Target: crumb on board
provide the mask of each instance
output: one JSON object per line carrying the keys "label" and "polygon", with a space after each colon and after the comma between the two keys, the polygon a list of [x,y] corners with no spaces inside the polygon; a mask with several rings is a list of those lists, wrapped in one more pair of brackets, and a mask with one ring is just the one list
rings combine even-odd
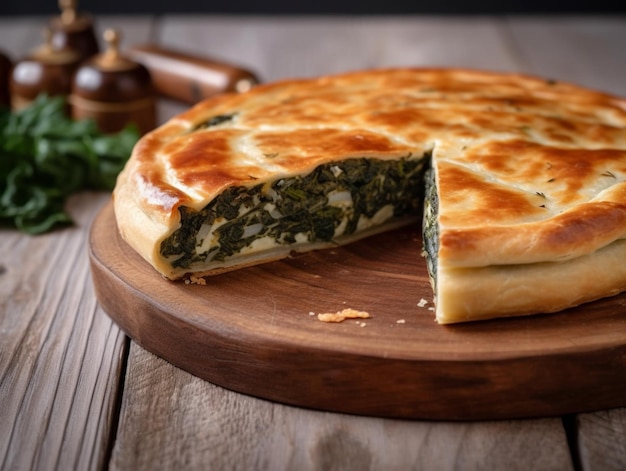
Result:
{"label": "crumb on board", "polygon": [[186,284],[206,285],[206,279],[202,277],[199,277],[194,275],[190,275],[189,277],[184,280]]}
{"label": "crumb on board", "polygon": [[425,307],[428,303],[429,302],[425,299],[423,298],[422,297],[417,305],[417,306],[421,308]]}
{"label": "crumb on board", "polygon": [[404,324],[406,322],[405,319],[400,319],[395,322],[398,324]]}
{"label": "crumb on board", "polygon": [[347,308],[335,313],[321,313],[317,315],[318,320],[325,322],[341,322],[347,319],[370,318],[369,313],[363,311],[359,311],[351,308]]}

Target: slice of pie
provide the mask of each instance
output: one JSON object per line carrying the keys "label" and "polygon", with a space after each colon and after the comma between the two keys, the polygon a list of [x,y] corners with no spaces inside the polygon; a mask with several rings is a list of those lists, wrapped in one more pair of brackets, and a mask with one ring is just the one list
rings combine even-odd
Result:
{"label": "slice of pie", "polygon": [[424,251],[435,294],[437,322],[446,323],[557,311],[626,290],[626,101],[574,85],[521,75],[452,69],[395,69],[364,71],[314,79],[285,81],[260,86],[245,94],[227,94],[205,101],[141,138],[119,180],[113,196],[117,221],[122,237],[167,279],[204,276],[285,257],[292,251],[306,251],[342,244],[406,224],[417,224],[423,215]]}

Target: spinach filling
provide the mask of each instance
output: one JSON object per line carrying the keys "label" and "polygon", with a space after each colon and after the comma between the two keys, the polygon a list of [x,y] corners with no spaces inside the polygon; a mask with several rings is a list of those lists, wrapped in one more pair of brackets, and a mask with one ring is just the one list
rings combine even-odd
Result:
{"label": "spinach filling", "polygon": [[439,227],[437,219],[439,203],[434,170],[430,167],[425,174],[425,188],[424,203],[423,226],[423,244],[426,257],[428,270],[431,281],[436,292],[437,266],[437,256],[439,248]]}
{"label": "spinach filling", "polygon": [[282,178],[273,182],[249,187],[238,186],[228,189],[199,211],[184,207],[179,208],[181,220],[180,227],[161,243],[160,253],[168,258],[174,268],[186,268],[211,261],[220,262],[250,246],[259,239],[268,238],[281,245],[312,242],[327,242],[338,236],[351,234],[356,231],[363,216],[372,219],[385,209],[389,209],[389,216],[398,217],[411,214],[419,215],[422,192],[423,167],[429,158],[412,159],[410,155],[399,160],[386,160],[359,158],[320,165],[307,175]]}
{"label": "spinach filling", "polygon": [[231,114],[217,115],[212,117],[205,121],[199,123],[194,126],[189,132],[194,132],[199,130],[217,126],[223,123],[232,121],[236,115],[236,112]]}

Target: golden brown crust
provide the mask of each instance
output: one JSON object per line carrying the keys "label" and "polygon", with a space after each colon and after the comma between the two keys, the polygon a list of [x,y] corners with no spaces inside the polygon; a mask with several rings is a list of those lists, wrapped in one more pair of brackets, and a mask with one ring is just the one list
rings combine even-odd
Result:
{"label": "golden brown crust", "polygon": [[439,287],[436,305],[438,322],[444,324],[490,319],[496,317],[520,316],[541,313],[550,313],[620,293],[626,289],[626,265],[623,261],[626,257],[626,240],[621,239],[595,252],[563,262],[553,262],[506,266],[498,265],[479,267],[444,269],[439,276]]}
{"label": "golden brown crust", "polygon": [[473,146],[457,157],[436,159],[440,197],[441,248],[440,263],[452,266],[481,266],[495,264],[528,263],[563,260],[594,251],[626,235],[626,147],[621,149],[593,148],[593,142],[587,142],[590,149],[583,146],[581,133],[578,147],[570,148],[517,140],[504,142],[492,142],[477,148]]}
{"label": "golden brown crust", "polygon": [[[457,269],[570,261],[586,257],[626,237],[626,101],[570,84],[521,75],[454,69],[398,69],[362,71],[316,79],[284,81],[260,86],[247,93],[224,95],[202,102],[141,139],[115,190],[116,214],[122,235],[163,273],[156,246],[178,226],[180,205],[200,209],[229,186],[250,186],[266,179],[305,173],[322,163],[354,157],[393,158],[432,151],[439,195],[440,249],[438,263],[442,280]],[[228,117],[219,125],[198,129],[206,121],[219,116]],[[607,293],[615,290],[615,284],[594,288]],[[459,277],[450,277],[449,287],[453,289]],[[552,310],[549,300],[546,305],[534,309]]]}

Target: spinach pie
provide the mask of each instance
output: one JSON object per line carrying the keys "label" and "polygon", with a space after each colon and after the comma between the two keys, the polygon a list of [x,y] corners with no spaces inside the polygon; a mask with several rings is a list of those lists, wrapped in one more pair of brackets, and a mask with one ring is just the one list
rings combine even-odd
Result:
{"label": "spinach pie", "polygon": [[422,224],[425,256],[434,292],[437,322],[448,323],[558,311],[626,290],[626,100],[571,84],[522,75],[458,69],[389,69],[360,71],[311,79],[290,80],[262,85],[242,94],[226,94],[207,99],[144,136],[137,144],[114,189],[114,209],[121,236],[165,278],[201,277],[286,257],[290,252],[323,249],[409,224]]}

